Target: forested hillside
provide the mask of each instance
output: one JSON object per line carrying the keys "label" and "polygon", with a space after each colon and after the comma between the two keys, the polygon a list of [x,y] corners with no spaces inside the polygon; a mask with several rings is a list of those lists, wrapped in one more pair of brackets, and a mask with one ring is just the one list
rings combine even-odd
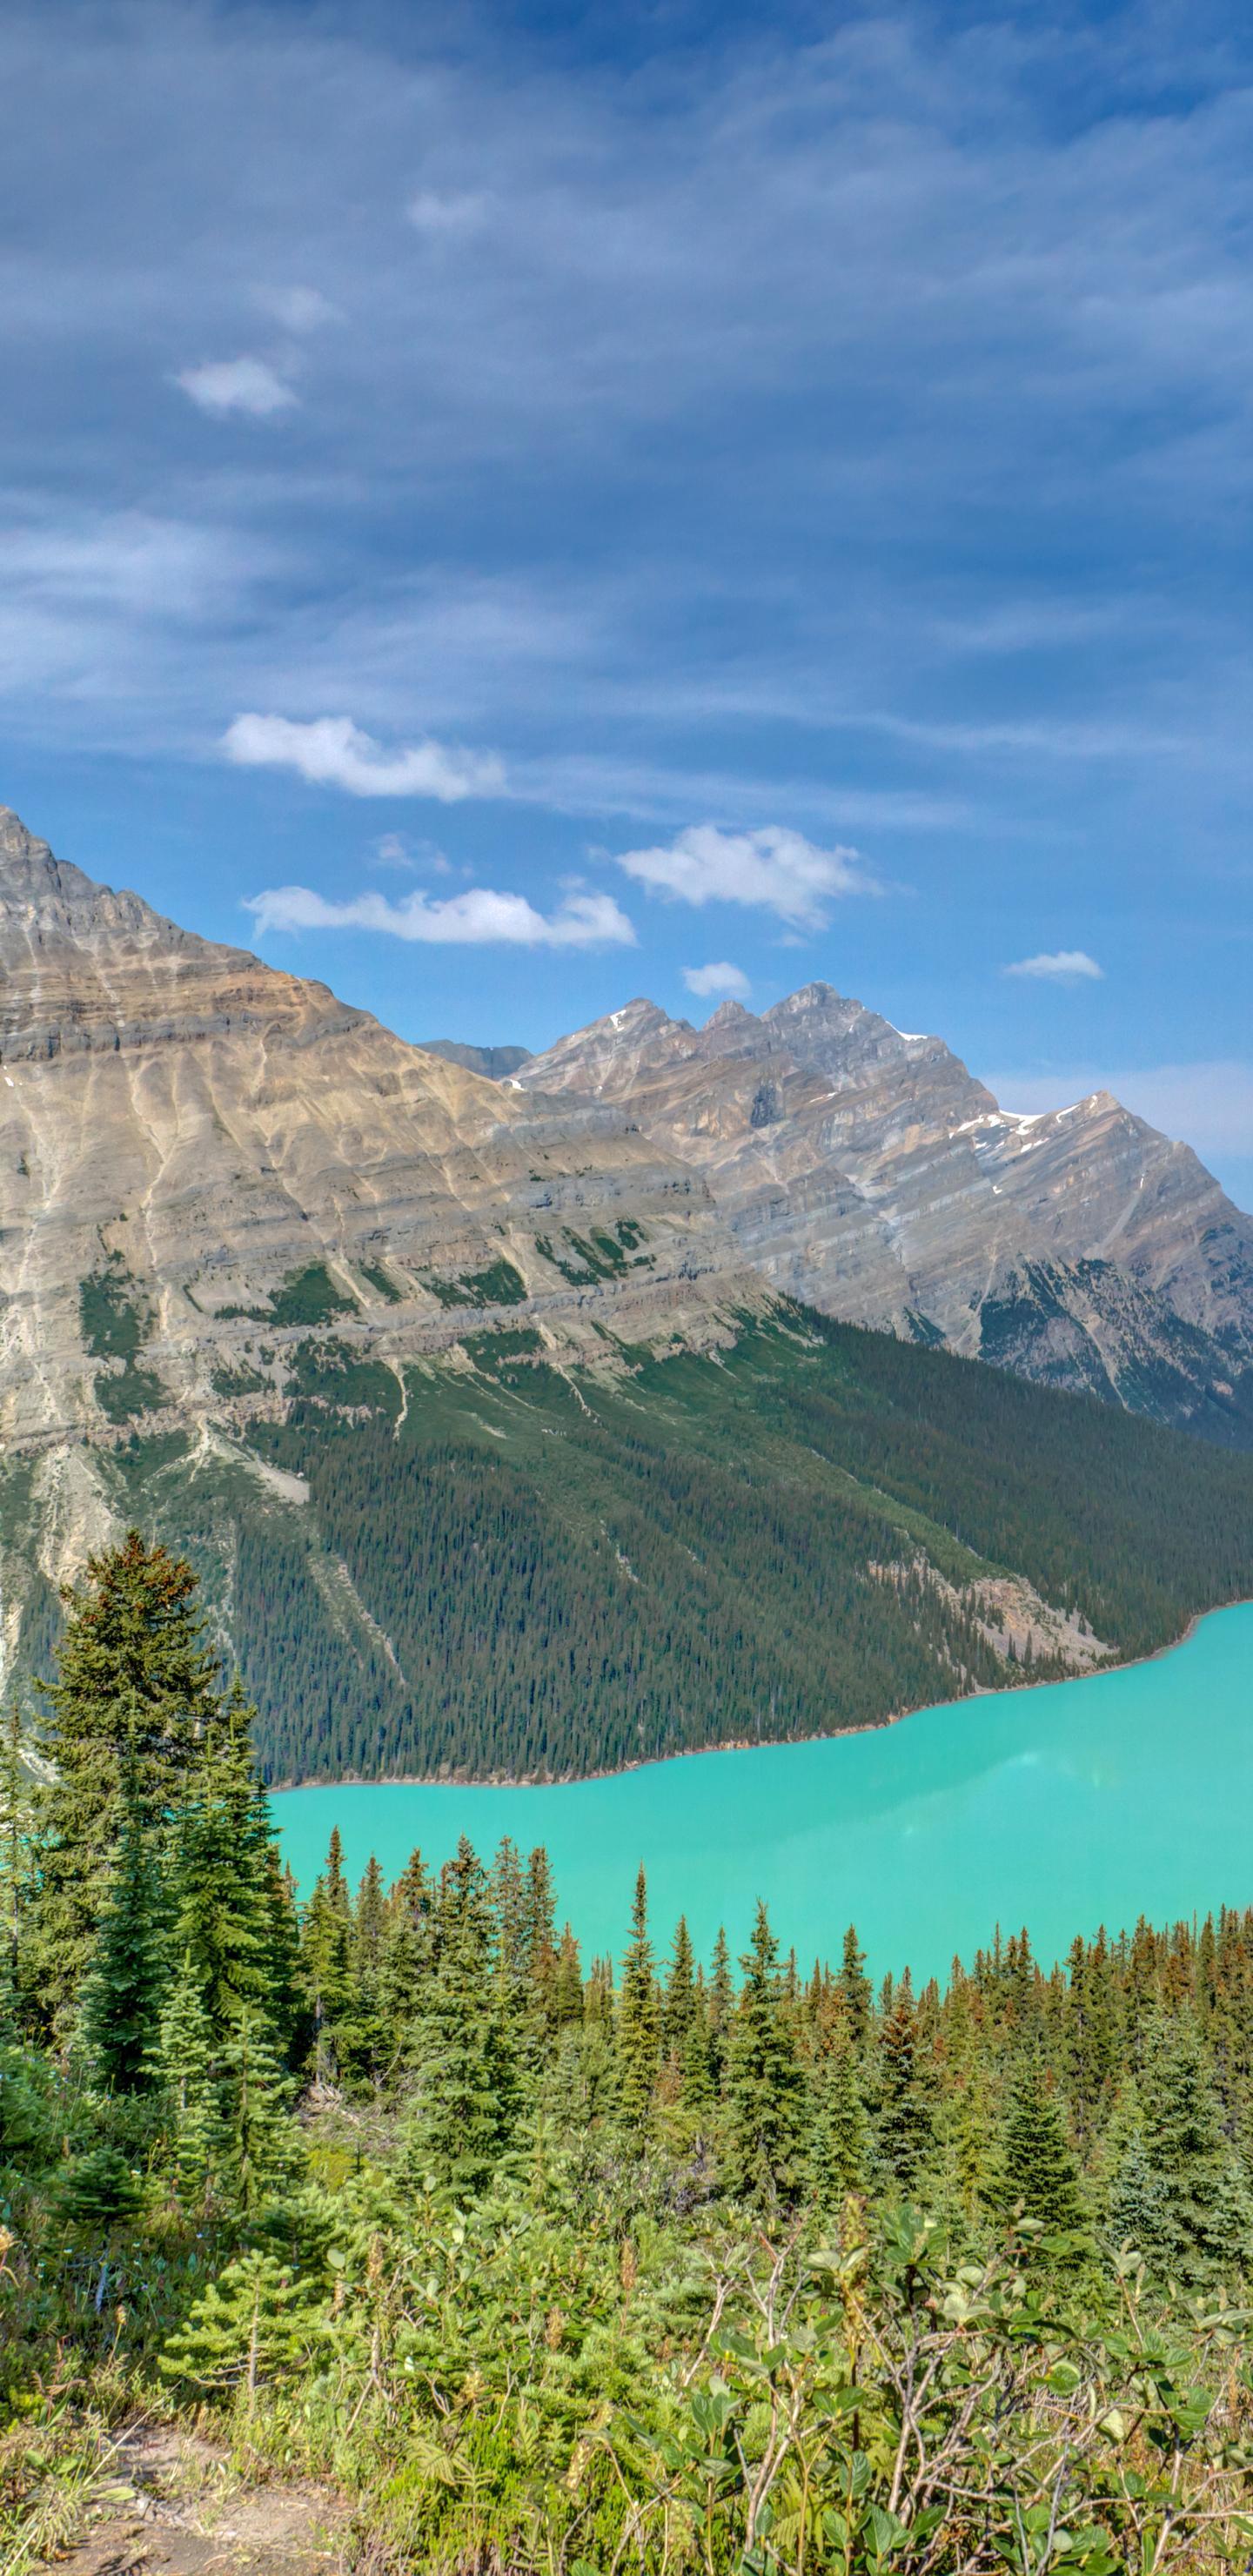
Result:
{"label": "forested hillside", "polygon": [[[261,1709],[260,1749],[268,1777],[572,1775],[719,1742],[778,1740],[876,1724],[901,1710],[1160,1647],[1198,1610],[1253,1592],[1253,1464],[1087,1400],[1041,1390],[988,1368],[792,1309],[744,1327],[733,1349],[576,1374],[550,1361],[533,1330],[469,1335],[457,1366],[366,1367],[330,1340],[308,1346],[303,1392],[286,1421],[253,1418],[229,1442],[135,1441],[103,1456],[119,1525],[143,1516],[193,1556],[223,1651],[238,1662]],[[60,1614],[47,1585],[28,1584],[25,1668],[43,1669]],[[2,1486],[10,1564],[19,1554],[28,1466],[16,1463]]]}
{"label": "forested hillside", "polygon": [[1039,1965],[1021,1934],[916,1993],[905,1968],[872,1989],[854,1930],[833,1919],[818,1959],[797,1963],[746,1885],[738,1919],[700,1961],[681,1921],[659,1949],[642,1872],[616,1960],[583,1958],[543,1852],[460,1850],[436,1873],[416,1854],[390,1890],[373,1864],[351,1890],[336,1842],[303,1910],[281,1870],[248,1741],[253,1714],[212,1665],[188,1568],[135,1536],[87,1569],[43,1708],[50,1777],[32,1791],[9,1743],[0,1796],[0,2552],[23,2576],[119,2492],[118,2429],[157,2418],[195,2424],[205,2461],[321,2477],[342,2501],[343,2566],[369,2576],[602,2576],[627,2564],[644,2576],[1106,2575],[1240,2565],[1253,2544],[1253,2391],[1246,2303],[1253,2285],[1253,1916],[1220,1908],[1204,1924],[1077,1937],[1064,1966]]}

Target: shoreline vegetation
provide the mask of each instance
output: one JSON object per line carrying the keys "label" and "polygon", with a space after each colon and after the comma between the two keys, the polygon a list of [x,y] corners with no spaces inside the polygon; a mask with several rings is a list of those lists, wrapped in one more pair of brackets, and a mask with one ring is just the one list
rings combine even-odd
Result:
{"label": "shoreline vegetation", "polygon": [[640,1871],[621,1964],[582,1957],[542,1847],[480,1858],[466,1839],[438,1870],[415,1852],[390,1889],[374,1862],[350,1888],[337,1835],[303,1907],[282,1869],[252,1743],[255,1713],[209,1652],[192,1569],[131,1532],[72,1595],[43,1726],[51,1776],[30,1785],[9,1727],[0,1806],[0,2555],[27,2572],[59,2553],[115,2490],[119,2451],[142,2425],[194,2431],[219,2462],[319,2484],[353,2576],[924,2576],[1215,2576],[1253,2548],[1253,1911],[1076,1940],[1050,1974],[1017,1934],[916,1990],[906,1969],[872,1985],[854,1926],[803,1974],[758,1904],[700,1967],[683,1919],[659,1956]]}
{"label": "shoreline vegetation", "polygon": [[979,1683],[950,1699],[922,1702],[860,1725],[766,1741],[747,1738],[681,1747],[670,1753],[644,1756],[597,1770],[557,1775],[498,1773],[464,1778],[450,1773],[393,1775],[346,1772],[335,1780],[294,1777],[267,1781],[268,1792],[275,1796],[317,1790],[331,1795],[343,1787],[448,1789],[452,1791],[483,1789],[570,1789],[713,1754],[780,1751],[828,1743],[889,1730],[914,1718],[969,1704],[972,1700],[1013,1695],[1057,1687],[1068,1682],[1093,1682],[1168,1658],[1186,1645],[1205,1622],[1235,1609],[1253,1607],[1253,1595],[1241,1595],[1192,1613],[1178,1635],[1140,1654],[1115,1655],[1098,1667],[1059,1675],[1025,1677],[993,1686]]}

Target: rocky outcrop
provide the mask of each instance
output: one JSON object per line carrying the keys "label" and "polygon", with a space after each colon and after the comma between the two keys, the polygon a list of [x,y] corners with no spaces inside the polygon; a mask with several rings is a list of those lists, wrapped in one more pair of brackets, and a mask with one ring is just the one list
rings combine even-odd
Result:
{"label": "rocky outcrop", "polygon": [[1245,1444],[1253,1434],[1253,1221],[1235,1208],[1189,1147],[1165,1138],[1105,1093],[1035,1117],[1004,1110],[939,1038],[909,1034],[823,984],[813,984],[758,1017],[728,1002],[699,1031],[640,999],[532,1059],[513,1080],[549,1101],[585,1096],[631,1111],[648,1134],[705,1178],[741,1255],[773,1285],[840,1317],[936,1340],[1066,1386],[1082,1387]]}

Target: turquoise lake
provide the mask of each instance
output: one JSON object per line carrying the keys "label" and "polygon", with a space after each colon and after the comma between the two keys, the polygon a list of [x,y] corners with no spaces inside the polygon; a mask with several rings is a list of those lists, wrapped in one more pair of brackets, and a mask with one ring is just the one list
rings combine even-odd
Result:
{"label": "turquoise lake", "polygon": [[803,1965],[838,1954],[845,1925],[854,1920],[875,1971],[906,1965],[921,1979],[1026,1924],[1038,1957],[1050,1965],[1076,1933],[1253,1904],[1253,1604],[1208,1615],[1184,1644],[1156,1660],[1085,1679],[976,1698],[919,1712],[886,1729],[792,1746],[695,1755],[606,1778],[555,1787],[357,1785],[292,1789],[272,1799],[285,1856],[307,1892],[337,1823],[354,1879],[373,1850],[390,1880],[416,1845],[437,1865],[466,1833],[484,1858],[506,1834],[524,1850],[545,1843],[555,1869],[559,1920],[571,1920],[585,1959],[624,1947],[636,1868],[647,1868],[653,1937],[664,1946],[682,1909],[702,1957],[724,1922],[734,1951],[746,1945],[756,1898],[764,1897],[784,1949],[794,1944]]}

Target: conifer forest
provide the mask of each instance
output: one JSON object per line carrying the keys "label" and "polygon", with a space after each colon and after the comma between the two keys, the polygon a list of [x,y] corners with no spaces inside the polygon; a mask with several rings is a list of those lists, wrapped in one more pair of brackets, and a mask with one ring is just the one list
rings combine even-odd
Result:
{"label": "conifer forest", "polygon": [[798,1961],[759,1905],[696,1959],[685,1923],[654,1925],[642,1871],[616,1960],[584,1956],[542,1849],[412,1859],[391,1887],[373,1864],[350,1886],[337,1837],[303,1903],[282,1868],[256,1759],[257,1712],[212,1655],[190,1565],[133,1531],[74,1590],[38,1709],[9,1711],[0,1788],[0,2544],[13,2576],[51,2564],[107,2485],[120,2427],[136,2420],[192,2426],[226,2466],[322,2481],[344,2504],[341,2566],[466,2576],[609,2576],[619,2570],[761,2575],[1220,2569],[1253,2553],[1253,1914],[1082,1931],[1056,1968],[1011,1934],[917,1991],[905,1965],[872,1984],[854,1927],[834,1921],[824,1955]]}

